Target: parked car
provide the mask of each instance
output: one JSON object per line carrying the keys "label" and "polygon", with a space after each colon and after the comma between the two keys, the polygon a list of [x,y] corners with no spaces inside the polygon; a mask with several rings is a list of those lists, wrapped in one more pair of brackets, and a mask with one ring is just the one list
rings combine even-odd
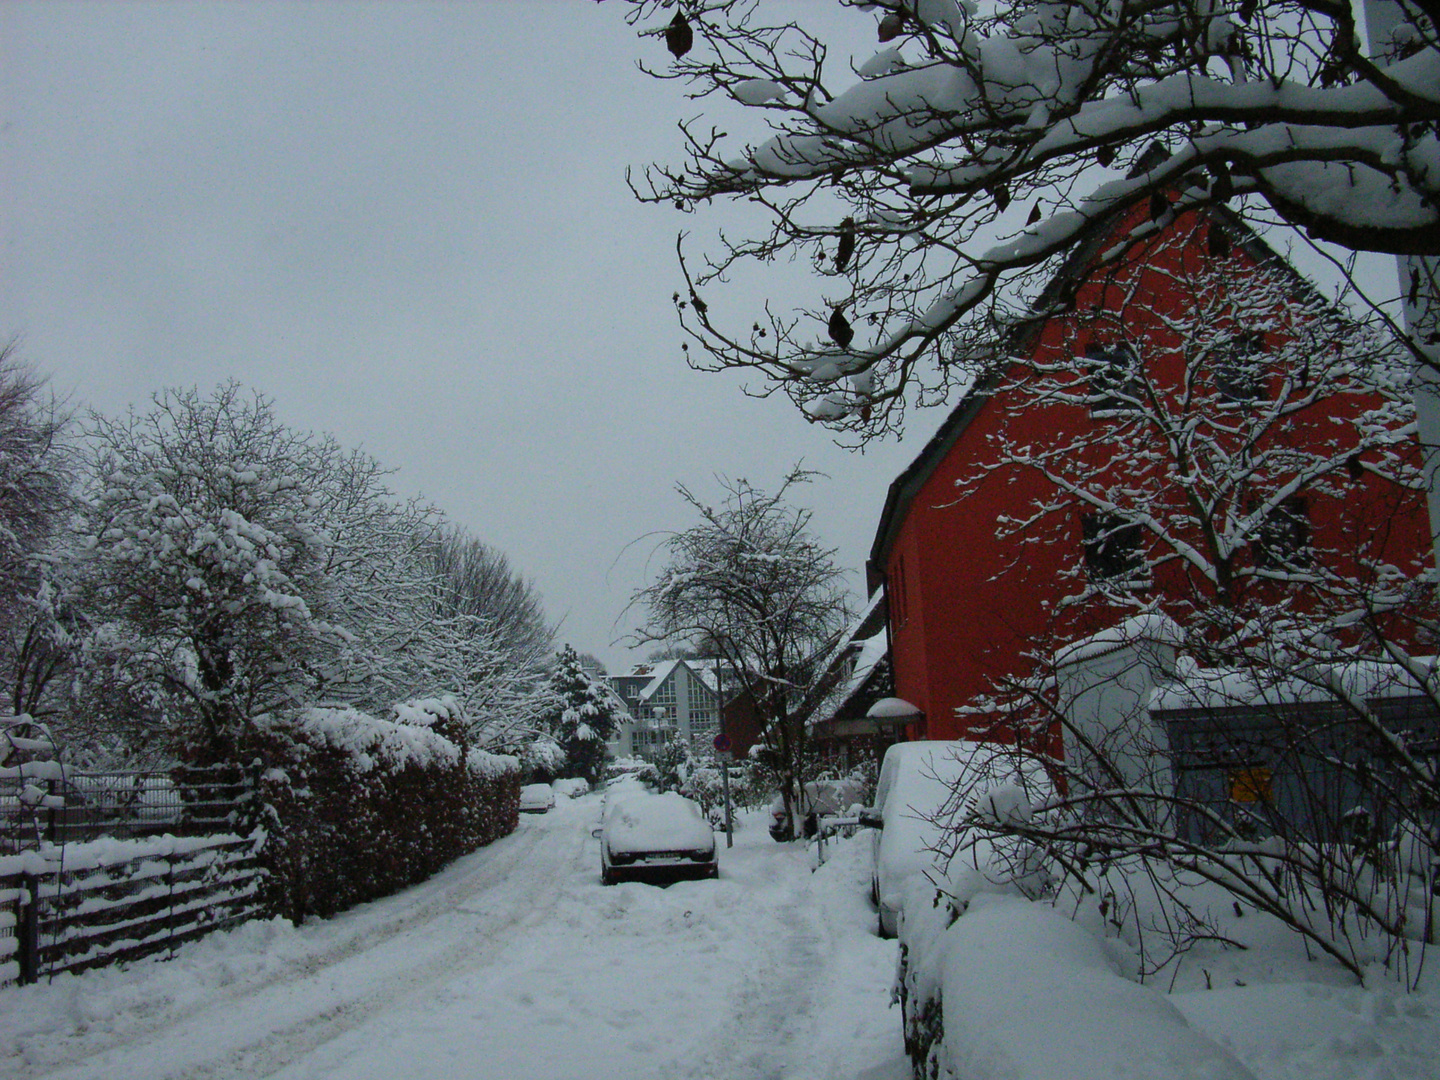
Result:
{"label": "parked car", "polygon": [[890,746],[882,762],[873,806],[860,813],[861,824],[874,827],[871,897],[877,908],[879,935],[893,938],[898,931],[905,895],[917,882],[933,871],[937,879],[945,870],[942,842],[947,821],[960,807],[956,791],[970,799],[988,789],[1018,783],[1038,796],[1049,789],[1044,770],[1038,766],[1017,779],[1014,759],[1007,747],[961,740],[908,742]]}
{"label": "parked car", "polygon": [[[816,834],[819,816],[839,814],[851,807],[864,801],[865,795],[864,784],[856,779],[814,781],[804,784],[802,798],[802,836],[808,839]],[[770,805],[770,835],[778,842],[792,839],[790,818],[785,809],[783,797],[777,795]]]}
{"label": "parked car", "polygon": [[551,786],[557,795],[563,795],[568,798],[575,799],[587,794],[590,790],[590,785],[588,781],[580,776],[571,778],[556,779]]}
{"label": "parked car", "polygon": [[538,783],[523,786],[520,793],[519,806],[520,812],[535,813],[546,813],[555,806],[555,796],[554,789],[548,784]]}
{"label": "parked car", "polygon": [[714,832],[697,803],[674,792],[660,794],[626,789],[612,794],[605,804],[601,827],[594,832],[601,842],[601,880],[607,886],[623,879],[659,883],[673,880],[718,877],[718,853]]}

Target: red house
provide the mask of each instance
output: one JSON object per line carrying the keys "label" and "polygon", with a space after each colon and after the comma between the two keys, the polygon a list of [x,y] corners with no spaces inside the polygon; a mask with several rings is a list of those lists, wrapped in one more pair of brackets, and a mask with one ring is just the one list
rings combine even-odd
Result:
{"label": "red house", "polygon": [[[1039,315],[1018,325],[941,428],[890,488],[868,562],[871,589],[885,588],[895,695],[917,706],[923,718],[908,728],[909,738],[960,738],[986,726],[963,713],[1046,651],[1146,608],[1181,615],[1221,596],[1238,605],[1263,601],[1308,605],[1320,566],[1356,581],[1388,563],[1412,575],[1431,559],[1424,496],[1387,478],[1417,462],[1417,448],[1392,404],[1346,376],[1377,342],[1362,335],[1235,217],[1220,209],[1175,214],[1168,206],[1141,205],[1078,250],[1033,305]],[[1380,435],[1350,421],[1372,413],[1390,424]],[[1115,516],[1106,500],[1122,492],[1132,513]],[[1145,237],[1125,251],[1121,238]]]}

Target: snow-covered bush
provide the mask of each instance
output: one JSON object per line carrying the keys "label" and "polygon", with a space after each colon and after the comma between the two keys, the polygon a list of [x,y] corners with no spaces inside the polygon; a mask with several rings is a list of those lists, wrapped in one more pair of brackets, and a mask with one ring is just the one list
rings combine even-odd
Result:
{"label": "snow-covered bush", "polygon": [[622,779],[631,779],[657,790],[661,787],[660,775],[654,763],[638,758],[615,758],[605,762],[604,782],[609,784]]}
{"label": "snow-covered bush", "polygon": [[[565,768],[566,758],[563,748],[551,736],[541,735],[529,742],[519,755],[523,771],[529,782],[550,782],[560,775]],[[582,781],[588,787],[588,782]]]}
{"label": "snow-covered bush", "polygon": [[519,761],[467,746],[465,714],[451,700],[437,699],[398,706],[391,719],[381,719],[350,708],[312,708],[257,718],[254,745],[266,764],[259,782],[270,838],[264,853],[274,875],[278,912],[298,921],[309,915],[326,916],[425,879],[451,860],[514,830],[518,819]]}

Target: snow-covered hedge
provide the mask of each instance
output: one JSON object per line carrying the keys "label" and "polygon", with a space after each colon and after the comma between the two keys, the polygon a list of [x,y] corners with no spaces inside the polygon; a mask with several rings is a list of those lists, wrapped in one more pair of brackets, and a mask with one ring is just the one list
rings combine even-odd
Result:
{"label": "snow-covered hedge", "polygon": [[280,913],[298,921],[309,915],[326,916],[425,879],[451,860],[512,831],[517,824],[520,769],[516,759],[468,747],[460,708],[448,698],[399,705],[387,720],[349,708],[315,708],[261,718],[255,725],[256,750],[267,766],[259,784],[272,836],[265,853],[276,882],[276,904]]}

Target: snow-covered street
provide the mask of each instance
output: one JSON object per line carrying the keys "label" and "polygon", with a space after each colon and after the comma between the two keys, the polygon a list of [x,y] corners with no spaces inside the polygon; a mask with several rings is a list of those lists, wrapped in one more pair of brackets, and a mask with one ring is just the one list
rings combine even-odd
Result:
{"label": "snow-covered street", "polygon": [[813,874],[813,848],[773,843],[758,816],[748,818],[721,859],[720,881],[679,883],[664,890],[641,884],[600,886],[598,843],[589,833],[598,820],[600,796],[592,795],[522,819],[517,833],[457,862],[428,882],[395,897],[299,929],[278,921],[254,924],[189,947],[174,961],[58,978],[52,984],[7,991],[0,1017],[0,1077],[61,1078],[407,1078],[815,1078],[902,1080],[910,1075],[901,1047],[899,1013],[888,1006],[896,946],[873,936],[874,913],[866,901],[866,845],[844,844]]}

